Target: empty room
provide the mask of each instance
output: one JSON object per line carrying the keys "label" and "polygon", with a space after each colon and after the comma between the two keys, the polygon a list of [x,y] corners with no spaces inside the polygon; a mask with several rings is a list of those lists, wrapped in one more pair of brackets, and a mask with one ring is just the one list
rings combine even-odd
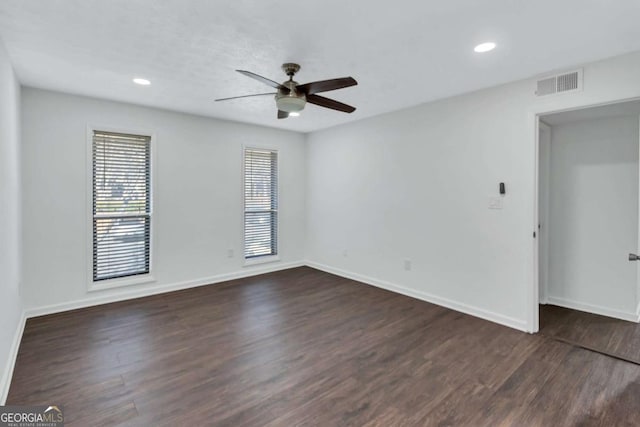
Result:
{"label": "empty room", "polygon": [[636,426],[640,417],[640,5],[633,0],[445,1],[305,1],[1,0],[0,5],[0,426]]}

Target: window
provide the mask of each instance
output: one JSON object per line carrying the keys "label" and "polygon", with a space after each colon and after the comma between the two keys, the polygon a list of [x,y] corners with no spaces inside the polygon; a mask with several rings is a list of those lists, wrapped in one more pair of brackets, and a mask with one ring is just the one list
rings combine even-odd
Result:
{"label": "window", "polygon": [[277,167],[277,151],[246,148],[244,154],[244,253],[245,259],[277,255],[277,220],[278,212]]}
{"label": "window", "polygon": [[150,173],[151,137],[99,131],[94,131],[92,148],[93,194],[93,282],[150,273],[150,224],[151,220]]}

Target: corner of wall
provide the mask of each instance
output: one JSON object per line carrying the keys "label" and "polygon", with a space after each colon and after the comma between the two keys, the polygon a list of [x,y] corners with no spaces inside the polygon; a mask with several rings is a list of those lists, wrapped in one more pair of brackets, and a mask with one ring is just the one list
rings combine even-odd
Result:
{"label": "corner of wall", "polygon": [[26,323],[26,319],[27,319],[25,310],[21,310],[21,316],[12,340],[7,361],[3,373],[2,377],[0,380],[0,405],[5,405],[7,400],[14,369],[17,358],[22,337]]}
{"label": "corner of wall", "polygon": [[303,133],[304,147],[304,154],[305,163],[304,168],[305,172],[304,181],[305,179],[304,186],[305,189],[304,194],[304,227],[303,250],[303,259],[307,259],[309,254],[308,251],[310,215],[309,214],[309,197],[310,191],[309,172],[311,163],[310,158],[310,147],[311,141],[310,141],[312,133]]}
{"label": "corner of wall", "polygon": [[21,155],[21,87],[4,44],[0,41],[0,104],[0,170],[3,175],[0,180],[7,184],[0,188],[0,198],[3,208],[0,214],[0,230],[3,237],[1,252],[3,258],[0,262],[0,274],[0,300],[2,307],[0,311],[2,318],[0,322],[1,345],[0,356],[2,370],[0,374],[0,404],[5,404],[25,322],[24,304],[21,296],[22,290],[22,259],[21,202],[22,186],[20,161]]}

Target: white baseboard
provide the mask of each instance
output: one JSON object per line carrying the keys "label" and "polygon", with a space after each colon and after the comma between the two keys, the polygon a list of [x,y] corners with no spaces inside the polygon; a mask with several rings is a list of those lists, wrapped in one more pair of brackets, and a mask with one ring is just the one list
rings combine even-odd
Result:
{"label": "white baseboard", "polygon": [[21,317],[13,337],[7,361],[2,377],[0,380],[0,405],[5,405],[8,394],[11,381],[20,345],[26,322],[26,314],[24,310],[21,313]]}
{"label": "white baseboard", "polygon": [[637,308],[635,313],[618,310],[596,305],[585,303],[575,301],[559,297],[548,296],[547,300],[549,304],[571,309],[605,316],[619,319],[639,323],[640,321],[640,306]]}
{"label": "white baseboard", "polygon": [[80,300],[58,304],[26,309],[26,317],[29,318],[99,305],[104,304],[138,298],[175,291],[218,283],[231,280],[249,277],[272,272],[303,266],[306,264],[300,260],[296,262],[280,263],[269,264],[259,267],[247,268],[239,271],[203,278],[137,290],[131,291],[125,291],[106,296],[93,296],[97,292],[91,292],[91,297]]}
{"label": "white baseboard", "polygon": [[392,283],[358,274],[311,261],[306,261],[307,266],[333,274],[397,293],[431,303],[493,322],[525,332],[529,332],[526,321],[506,316],[477,307],[458,302],[427,293],[400,286]]}

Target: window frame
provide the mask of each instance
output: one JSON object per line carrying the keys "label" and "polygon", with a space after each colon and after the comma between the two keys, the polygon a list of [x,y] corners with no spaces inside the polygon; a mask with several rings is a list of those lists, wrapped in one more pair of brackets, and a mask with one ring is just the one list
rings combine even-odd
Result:
{"label": "window frame", "polygon": [[[155,178],[154,169],[156,154],[156,136],[154,132],[148,130],[88,124],[86,134],[86,169],[87,173],[86,182],[86,222],[87,226],[86,237],[86,280],[88,291],[91,292],[155,282],[156,280],[153,275],[155,246],[154,231],[155,226],[154,215],[154,200]],[[150,201],[149,212],[150,227],[149,238],[149,273],[94,281],[93,277],[93,144],[94,131],[148,136],[150,140],[150,182],[149,197]]]}
{"label": "window frame", "polygon": [[[276,148],[272,146],[256,144],[250,145],[242,145],[241,154],[241,196],[242,200],[241,240],[243,267],[268,263],[276,262],[280,261],[280,225],[281,203],[281,194],[280,166],[282,163],[281,152]],[[245,158],[247,150],[269,151],[275,153],[277,158],[276,175],[276,194],[278,205],[276,212],[276,230],[275,234],[276,244],[276,254],[272,255],[265,255],[248,258],[245,257],[245,218],[246,208],[245,187],[246,179]]]}

